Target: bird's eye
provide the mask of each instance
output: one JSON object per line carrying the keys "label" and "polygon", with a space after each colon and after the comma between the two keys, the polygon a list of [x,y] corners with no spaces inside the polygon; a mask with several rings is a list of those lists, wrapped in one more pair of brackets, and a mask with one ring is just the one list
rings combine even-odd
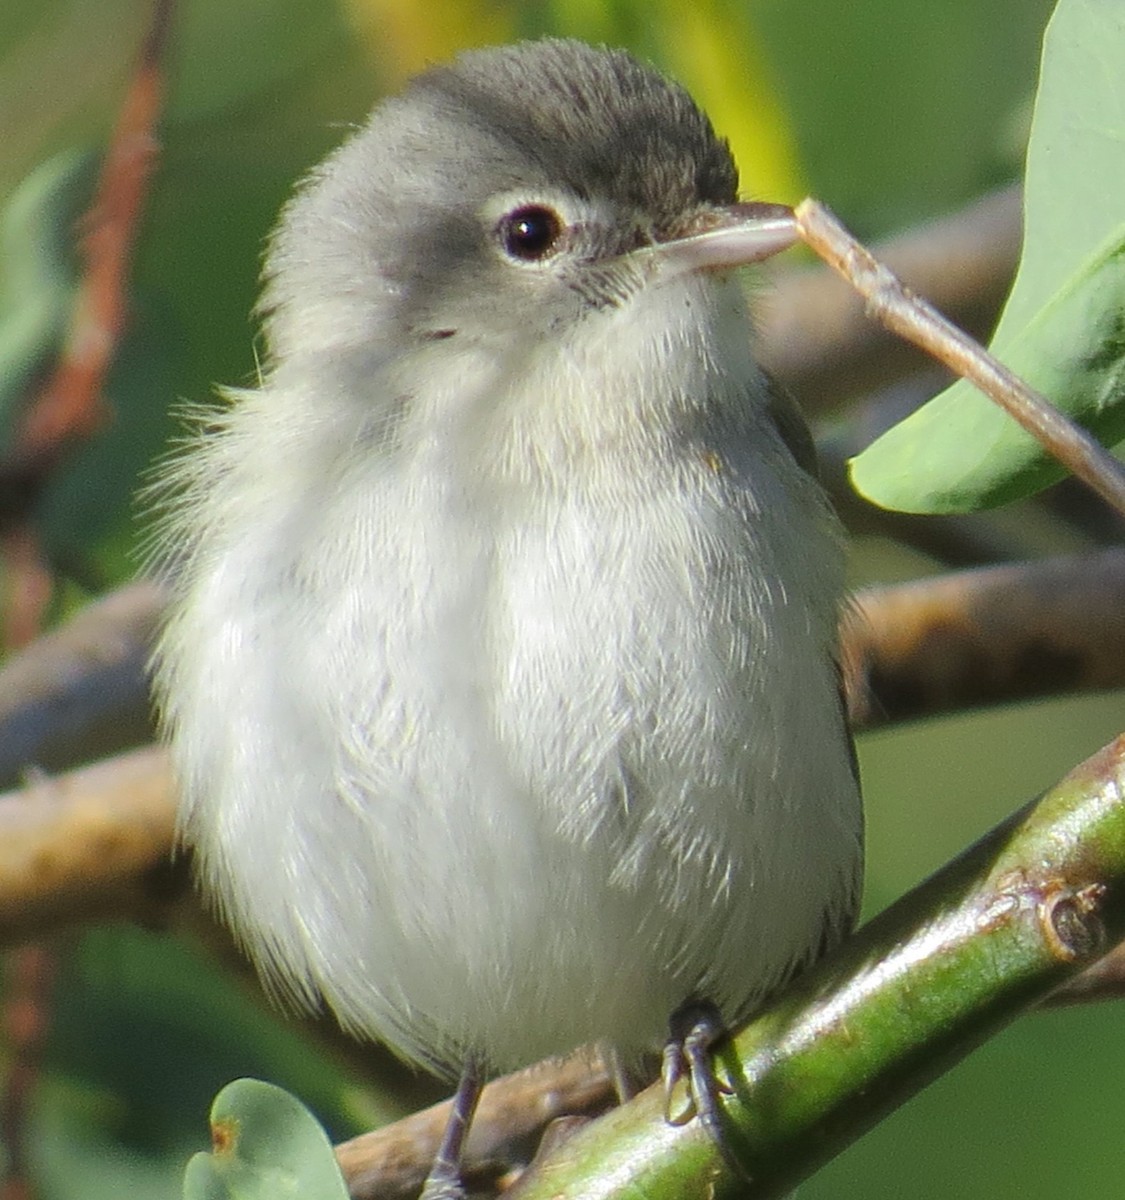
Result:
{"label": "bird's eye", "polygon": [[563,220],[557,212],[549,207],[537,205],[527,205],[516,209],[504,216],[499,223],[498,232],[501,243],[507,254],[513,258],[528,262],[541,261],[555,252],[564,229]]}

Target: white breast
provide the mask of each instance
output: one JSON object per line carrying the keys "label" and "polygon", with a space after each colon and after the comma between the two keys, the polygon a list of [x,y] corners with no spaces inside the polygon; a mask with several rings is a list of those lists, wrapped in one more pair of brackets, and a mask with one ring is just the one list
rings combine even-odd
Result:
{"label": "white breast", "polygon": [[[600,1038],[634,1051],[660,1042],[669,1013],[691,994],[710,997],[734,1020],[848,919],[859,870],[860,814],[831,658],[842,555],[823,503],[759,412],[717,429],[703,425],[671,456],[662,437],[645,435],[620,470],[594,437],[555,453],[601,456],[579,490],[565,485],[570,464],[538,477],[511,469],[521,447],[461,448],[454,470],[443,438],[410,440],[393,452],[342,443],[338,429],[279,388],[245,397],[195,477],[203,490],[184,520],[201,531],[161,653],[161,690],[184,795],[183,830],[229,918],[276,987],[302,1001],[322,996],[348,1026],[439,1067],[455,1068],[468,1049],[505,1069]],[[276,420],[286,404],[303,413],[301,421]]]}

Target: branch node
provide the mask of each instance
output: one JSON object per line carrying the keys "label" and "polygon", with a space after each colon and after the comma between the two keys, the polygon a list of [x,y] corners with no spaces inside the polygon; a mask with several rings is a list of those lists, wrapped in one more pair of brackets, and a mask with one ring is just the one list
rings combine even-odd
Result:
{"label": "branch node", "polygon": [[1091,957],[1106,942],[1106,931],[1099,913],[1099,906],[1107,891],[1105,884],[1093,883],[1079,889],[1061,888],[1045,896],[1039,906],[1039,918],[1046,942],[1053,955],[1061,961],[1068,962]]}

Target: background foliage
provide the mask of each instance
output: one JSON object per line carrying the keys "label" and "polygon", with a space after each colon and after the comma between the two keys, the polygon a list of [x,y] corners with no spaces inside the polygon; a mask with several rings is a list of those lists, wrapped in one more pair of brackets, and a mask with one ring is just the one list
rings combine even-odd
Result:
{"label": "background foliage", "polygon": [[[133,321],[109,389],[118,417],[105,436],[80,453],[45,500],[44,521],[51,551],[97,587],[128,577],[137,522],[128,500],[138,475],[172,430],[167,408],[176,399],[202,400],[216,381],[236,383],[254,378],[254,326],[249,318],[263,238],[290,187],[381,94],[426,62],[465,46],[551,31],[627,44],[681,77],[734,142],[747,192],[790,202],[811,191],[832,205],[862,236],[874,236],[946,210],[1018,172],[1048,0],[854,0],[695,0],[562,0],[518,3],[483,0],[181,0],[175,19],[163,150],[136,264]],[[48,1055],[33,1119],[35,1172],[44,1197],[176,1196],[187,1153],[205,1145],[209,1100],[226,1080],[247,1073],[273,1079],[304,1097],[338,1136],[387,1116],[386,1104],[369,1083],[348,1076],[231,984],[200,949],[159,933],[103,928],[73,936],[56,988]],[[1119,1132],[1125,1108],[1125,1045],[1119,1008],[1047,1012],[1026,1019],[908,1106],[801,1189],[802,1198],[1113,1195],[1120,1185]],[[869,736],[860,745],[870,825],[868,909],[880,907],[1125,726],[1120,697],[1045,704]],[[102,147],[149,17],[146,0],[6,0],[0,10],[0,198],[58,152]],[[925,574],[934,564],[898,547],[864,541],[852,556],[855,583]],[[0,319],[27,300],[25,291],[0,303]],[[5,251],[0,289],[19,274]]]}

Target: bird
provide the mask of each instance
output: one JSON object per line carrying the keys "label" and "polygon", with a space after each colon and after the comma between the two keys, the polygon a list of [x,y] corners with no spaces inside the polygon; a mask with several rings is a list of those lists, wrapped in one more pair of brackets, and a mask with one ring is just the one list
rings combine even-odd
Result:
{"label": "bird", "polygon": [[857,908],[863,857],[861,797],[840,695],[835,639],[845,583],[843,535],[816,476],[813,446],[797,409],[753,358],[751,308],[739,268],[767,253],[771,208],[741,201],[731,150],[684,88],[623,50],[548,38],[470,51],[418,74],[298,184],[268,245],[259,311],[267,350],[256,386],[228,390],[160,471],[156,570],[173,597],[154,658],[155,693],[180,792],[179,831],[208,893],[281,1003],[330,1010],[345,1029],[459,1083],[452,1123],[425,1187],[427,1200],[457,1196],[463,1135],[484,1078],[586,1045],[609,1047],[627,1067],[667,1042],[668,1077],[678,1077],[701,1011],[735,1024],[849,931]]}

